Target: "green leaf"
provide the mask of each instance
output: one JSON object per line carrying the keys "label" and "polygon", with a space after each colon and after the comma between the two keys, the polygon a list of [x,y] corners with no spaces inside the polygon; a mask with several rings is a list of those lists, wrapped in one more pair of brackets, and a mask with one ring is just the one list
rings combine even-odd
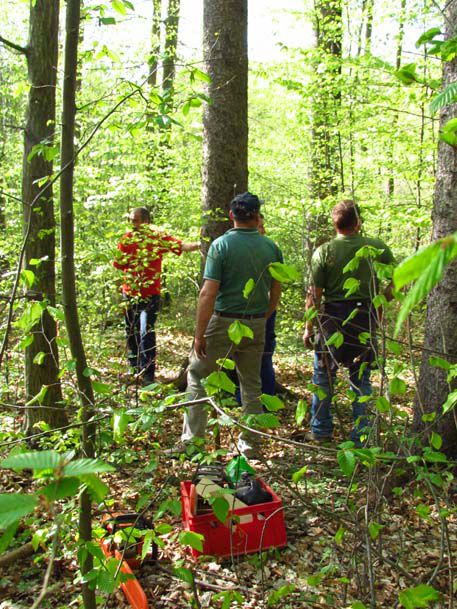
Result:
{"label": "green leaf", "polygon": [[191,73],[191,77],[196,80],[207,83],[211,83],[211,79],[209,75],[202,71],[196,68],[194,68]]}
{"label": "green leaf", "polygon": [[112,6],[115,11],[122,15],[126,15],[127,14],[127,10],[125,5],[123,1],[121,0],[111,0]]}
{"label": "green leaf", "polygon": [[265,413],[261,414],[255,415],[250,415],[255,419],[255,426],[267,429],[274,429],[280,427],[280,422],[277,416],[273,414],[269,413]]}
{"label": "green leaf", "polygon": [[243,296],[246,300],[248,298],[255,286],[255,282],[251,277],[246,283],[243,290]]}
{"label": "green leaf", "polygon": [[438,434],[434,432],[432,432],[429,439],[430,444],[434,449],[439,451],[442,446],[443,442],[442,437]]}
{"label": "green leaf", "polygon": [[224,371],[216,371],[212,373],[203,381],[206,391],[209,396],[214,395],[221,391],[225,391],[233,395],[235,394],[236,388],[235,384],[234,384]]}
{"label": "green leaf", "polygon": [[441,358],[440,357],[430,356],[428,361],[431,366],[437,367],[447,371],[452,367],[450,363],[448,361]]}
{"label": "green leaf", "polygon": [[363,603],[359,601],[355,601],[351,606],[351,609],[367,609],[366,605]]}
{"label": "green leaf", "polygon": [[422,45],[431,42],[436,36],[441,34],[441,32],[440,28],[436,27],[435,27],[428,30],[423,34],[420,36],[416,43],[417,48]]}
{"label": "green leaf", "polygon": [[114,412],[112,417],[113,437],[116,442],[121,442],[128,425],[132,419],[130,415],[126,413],[125,409],[121,409]]}
{"label": "green leaf", "polygon": [[277,396],[266,394],[261,394],[260,398],[261,402],[269,412],[276,412],[280,410],[284,409],[284,404],[281,399]]}
{"label": "green leaf", "polygon": [[296,410],[295,413],[295,420],[298,426],[301,426],[305,419],[308,411],[308,404],[306,400],[300,399],[297,404]]}
{"label": "green leaf", "polygon": [[26,286],[27,288],[31,288],[35,282],[36,280],[36,276],[34,272],[30,270],[25,269],[21,271],[21,279]]}
{"label": "green leaf", "polygon": [[457,390],[455,390],[449,394],[442,408],[443,412],[443,414],[445,414],[454,408],[457,403]]}
{"label": "green leaf", "polygon": [[340,467],[344,474],[349,477],[351,476],[355,468],[355,459],[354,455],[352,451],[347,449],[344,449],[337,452],[337,459]]}
{"label": "green leaf", "polygon": [[[453,103],[457,100],[457,82],[453,82],[446,87],[443,91],[434,98],[430,104],[430,109],[431,113],[435,113],[442,108]],[[445,127],[444,127],[444,131],[448,131]]]}
{"label": "green leaf", "polygon": [[346,529],[342,526],[340,526],[336,533],[334,538],[337,545],[342,545],[343,540]]}
{"label": "green leaf", "polygon": [[0,494],[0,529],[5,530],[22,518],[33,511],[38,502],[37,496],[12,493],[10,494]]}
{"label": "green leaf", "polygon": [[419,516],[424,520],[430,521],[430,507],[426,505],[421,503],[416,506],[416,511]]}
{"label": "green leaf", "polygon": [[398,70],[393,73],[404,85],[409,85],[415,82],[422,82],[416,72],[416,63],[411,63],[403,66]]}
{"label": "green leaf", "polygon": [[399,596],[399,600],[405,609],[415,609],[428,607],[431,601],[435,601],[440,599],[440,593],[432,587],[426,584],[419,584],[421,585],[400,592]]}
{"label": "green leaf", "polygon": [[180,579],[186,583],[192,585],[194,581],[194,577],[192,572],[190,569],[183,567],[178,567],[174,569],[174,571],[175,575]]}
{"label": "green leaf", "polygon": [[4,533],[0,538],[0,556],[7,549],[14,538],[16,532],[19,525],[18,521],[14,522],[6,528]]}
{"label": "green leaf", "polygon": [[66,455],[58,453],[52,450],[48,450],[44,451],[33,451],[12,455],[0,462],[0,467],[14,469],[25,469],[38,470],[55,469],[61,466],[65,462]]}
{"label": "green leaf", "polygon": [[116,471],[112,465],[103,462],[97,459],[81,458],[82,459],[77,459],[65,465],[62,471],[63,476],[74,477],[85,476],[83,475],[91,474]]}
{"label": "green leaf", "polygon": [[203,547],[204,535],[190,531],[182,531],[179,535],[179,542],[183,545],[189,546],[194,549],[200,552],[203,552]]}
{"label": "green leaf", "polygon": [[293,584],[286,584],[270,593],[267,600],[267,607],[272,607],[277,605],[280,601],[288,596],[296,590],[296,586]]}
{"label": "green leaf", "polygon": [[404,260],[394,271],[393,280],[396,290],[399,290],[409,283],[415,280],[427,269],[439,250],[440,248],[438,241],[419,249],[416,253]]}
{"label": "green leaf", "polygon": [[48,391],[49,387],[48,385],[43,385],[38,393],[26,403],[26,406],[30,406],[36,403],[36,402],[43,403],[43,402]]}
{"label": "green leaf", "polygon": [[378,537],[380,532],[384,527],[384,525],[382,525],[376,522],[371,522],[368,527],[368,529],[371,539],[374,540]]}
{"label": "green leaf", "polygon": [[40,494],[45,496],[50,501],[54,501],[63,499],[67,497],[75,496],[78,492],[81,483],[78,478],[65,478],[63,479],[54,481],[39,490]]}
{"label": "green leaf", "polygon": [[401,379],[398,377],[394,377],[391,381],[389,387],[389,391],[391,395],[403,395],[406,393],[407,387],[406,382]]}
{"label": "green leaf", "polygon": [[215,362],[221,367],[230,370],[234,370],[235,368],[235,362],[231,359],[228,357],[224,358],[220,358]]}
{"label": "green leaf", "polygon": [[343,345],[344,341],[344,337],[342,333],[337,331],[331,335],[329,339],[325,341],[325,345],[328,346],[332,346],[334,345],[337,349]]}
{"label": "green leaf", "polygon": [[245,337],[249,339],[253,339],[254,335],[252,329],[238,320],[234,320],[229,327],[228,332],[229,337],[231,341],[237,345],[239,345],[242,339]]}
{"label": "green leaf", "polygon": [[274,279],[282,283],[297,281],[300,279],[300,275],[297,269],[293,266],[278,262],[270,264],[268,268],[271,275]]}
{"label": "green leaf", "polygon": [[45,359],[46,355],[46,353],[41,351],[36,354],[33,359],[33,363],[38,365],[42,365]]}
{"label": "green leaf", "polygon": [[88,474],[79,476],[80,480],[85,484],[87,488],[89,493],[95,502],[101,502],[106,496],[109,492],[109,487],[99,478],[94,474]]}
{"label": "green leaf", "polygon": [[14,323],[15,326],[23,330],[25,334],[29,333],[39,320],[41,319],[42,313],[45,307],[45,303],[43,302],[31,301],[33,302],[28,302],[21,317]]}
{"label": "green leaf", "polygon": [[343,289],[346,290],[345,297],[347,298],[356,292],[357,292],[360,286],[360,280],[351,277],[351,278],[346,279],[343,285]]}
{"label": "green leaf", "polygon": [[300,481],[307,472],[308,470],[308,466],[306,465],[301,468],[301,469],[297,471],[292,474],[292,480],[296,485]]}
{"label": "green leaf", "polygon": [[438,452],[436,452],[432,450],[424,450],[423,456],[426,461],[432,463],[447,463],[448,461],[447,457],[444,453]]}
{"label": "green leaf", "polygon": [[216,496],[217,497],[212,498],[210,502],[213,512],[220,522],[225,523],[227,519],[230,510],[230,506],[228,501],[224,497],[220,497]]}
{"label": "green leaf", "polygon": [[102,394],[109,394],[112,392],[112,388],[108,385],[94,380],[91,382],[94,392]]}
{"label": "green leaf", "polygon": [[381,396],[379,396],[376,401],[375,406],[378,411],[378,412],[383,413],[389,412],[389,411],[391,407],[390,403],[385,397]]}

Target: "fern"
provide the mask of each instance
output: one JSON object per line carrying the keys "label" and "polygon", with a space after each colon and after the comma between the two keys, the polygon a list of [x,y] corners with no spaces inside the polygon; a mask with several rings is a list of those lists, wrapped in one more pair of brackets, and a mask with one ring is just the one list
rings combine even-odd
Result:
{"label": "fern", "polygon": [[430,109],[432,113],[435,113],[442,108],[456,101],[457,101],[457,81],[447,86],[442,93],[441,93],[434,98],[430,105]]}

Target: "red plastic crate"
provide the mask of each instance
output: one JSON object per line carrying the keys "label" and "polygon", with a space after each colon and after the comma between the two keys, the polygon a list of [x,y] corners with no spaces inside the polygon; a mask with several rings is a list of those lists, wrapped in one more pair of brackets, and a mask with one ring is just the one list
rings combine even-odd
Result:
{"label": "red plastic crate", "polygon": [[[195,486],[189,481],[181,481],[182,520],[185,529],[204,535],[203,552],[192,549],[192,555],[196,557],[202,554],[224,557],[253,553],[272,547],[283,547],[287,545],[284,517],[284,512],[281,500],[263,481],[259,479],[262,487],[272,494],[273,501],[232,510],[225,524],[218,520],[212,511],[199,515],[193,515],[191,507],[195,499]],[[234,514],[240,519],[239,524],[229,517]]]}

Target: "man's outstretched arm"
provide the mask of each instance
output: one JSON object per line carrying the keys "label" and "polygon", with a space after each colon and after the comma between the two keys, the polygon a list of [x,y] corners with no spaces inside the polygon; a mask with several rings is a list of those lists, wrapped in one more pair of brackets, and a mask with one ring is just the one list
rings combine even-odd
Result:
{"label": "man's outstretched arm", "polygon": [[204,335],[209,321],[213,313],[217,294],[219,290],[220,282],[210,279],[206,279],[200,292],[197,310],[197,318],[194,345],[195,354],[200,359],[206,358],[206,340]]}
{"label": "man's outstretched arm", "polygon": [[196,251],[200,249],[200,243],[198,242],[194,243],[182,243],[182,251],[185,252],[191,252]]}

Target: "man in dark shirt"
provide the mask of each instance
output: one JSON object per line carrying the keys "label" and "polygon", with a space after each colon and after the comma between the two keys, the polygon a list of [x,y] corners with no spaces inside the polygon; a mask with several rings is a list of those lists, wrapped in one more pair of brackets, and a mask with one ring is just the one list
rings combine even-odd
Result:
{"label": "man in dark shirt", "polygon": [[[376,357],[376,324],[382,310],[382,301],[390,298],[390,286],[385,297],[379,295],[376,269],[383,269],[387,272],[395,260],[388,246],[379,239],[365,237],[360,234],[361,224],[359,207],[351,200],[344,200],[332,209],[332,218],[337,235],[334,239],[318,248],[313,256],[311,266],[312,281],[309,291],[306,305],[307,311],[313,307],[318,311],[316,337],[312,319],[307,322],[303,340],[307,348],[315,347],[313,382],[318,388],[312,399],[311,418],[311,433],[306,436],[307,440],[326,441],[331,439],[333,431],[332,413],[330,409],[336,372],[340,366],[348,368],[351,389],[356,394],[352,405],[354,425],[350,438],[358,445],[365,436],[369,422],[366,416],[366,402],[358,398],[371,395],[370,368]],[[323,311],[319,311],[323,297],[324,301]]]}
{"label": "man in dark shirt", "polygon": [[[277,306],[280,294],[280,283],[272,278],[268,268],[271,263],[282,262],[282,253],[275,243],[258,232],[260,202],[257,196],[247,192],[234,198],[231,204],[230,216],[235,226],[212,243],[209,250],[204,273],[204,282],[199,299],[193,352],[189,366],[187,391],[192,399],[204,397],[206,393],[201,381],[211,373],[219,368],[218,359],[229,357],[235,361],[237,373],[240,381],[241,398],[244,414],[262,414],[262,408],[259,398],[261,394],[260,371],[265,339],[265,323]],[[202,404],[189,407],[185,415],[182,439],[184,447],[204,438],[208,413]],[[251,434],[243,432],[238,443],[239,450],[248,458],[256,458],[258,454],[256,438]],[[244,337],[238,345],[231,341],[228,332],[231,325],[238,320],[252,331],[252,338]],[[244,292],[248,281],[252,281],[252,289],[246,297]]]}

